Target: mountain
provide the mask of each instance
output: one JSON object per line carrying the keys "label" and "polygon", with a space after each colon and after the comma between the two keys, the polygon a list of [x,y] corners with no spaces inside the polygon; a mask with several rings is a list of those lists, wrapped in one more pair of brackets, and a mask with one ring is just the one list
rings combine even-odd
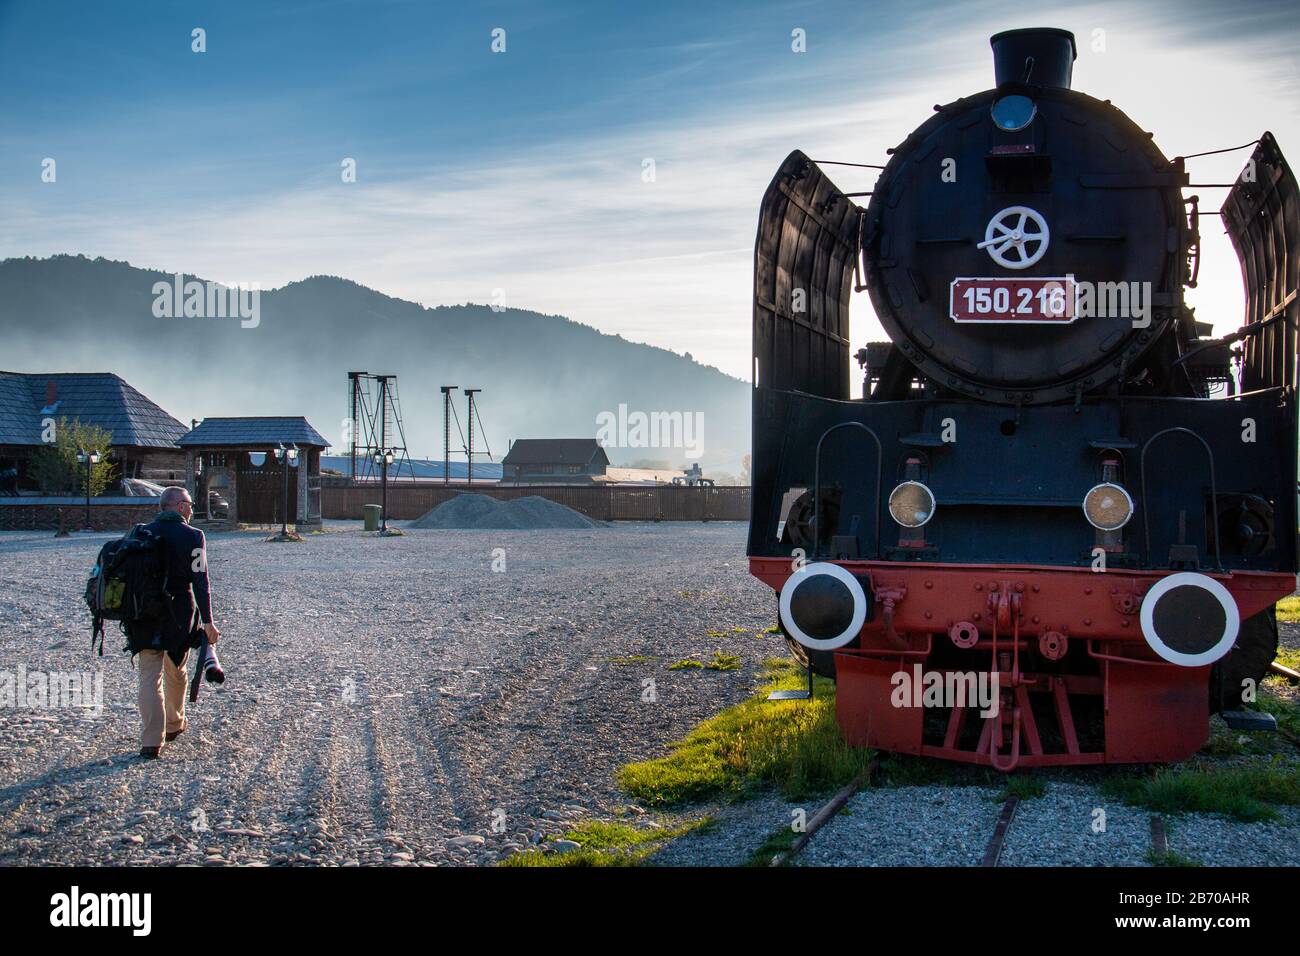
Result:
{"label": "mountain", "polygon": [[[482,388],[476,400],[488,444],[496,461],[518,437],[596,437],[599,424],[640,412],[702,413],[702,435],[679,434],[678,438],[697,438],[704,468],[738,474],[749,447],[749,384],[681,355],[600,332],[560,316],[469,304],[427,308],[336,277],[316,276],[259,293],[257,323],[235,317],[162,317],[157,282],[172,286],[173,275],[110,260],[61,255],[45,259],[17,258],[0,261],[0,369],[15,371],[114,371],[182,421],[209,416],[303,415],[341,451],[348,408],[347,372],[396,373],[407,447],[412,456],[442,458],[442,384]],[[685,447],[621,447],[616,433],[606,447],[613,464],[653,462],[680,468],[687,459]],[[455,406],[465,426],[465,398],[458,393]]]}

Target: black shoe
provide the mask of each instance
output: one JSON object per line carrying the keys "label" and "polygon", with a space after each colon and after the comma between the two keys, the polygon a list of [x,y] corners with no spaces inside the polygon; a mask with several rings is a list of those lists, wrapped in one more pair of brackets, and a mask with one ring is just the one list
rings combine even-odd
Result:
{"label": "black shoe", "polygon": [[165,734],[165,741],[169,742],[173,741],[183,733],[184,733],[184,727],[182,730]]}
{"label": "black shoe", "polygon": [[143,747],[140,751],[140,757],[147,760],[152,759],[157,759],[160,757],[161,747]]}

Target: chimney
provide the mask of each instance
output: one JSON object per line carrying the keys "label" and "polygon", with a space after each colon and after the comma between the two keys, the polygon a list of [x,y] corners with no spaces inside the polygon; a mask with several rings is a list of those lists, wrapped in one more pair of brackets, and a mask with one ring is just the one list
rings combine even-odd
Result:
{"label": "chimney", "polygon": [[991,37],[990,42],[993,51],[996,83],[999,88],[1009,84],[1025,84],[1042,87],[1070,88],[1073,62],[1078,54],[1074,36],[1070,31],[1053,28],[1028,28],[1001,32]]}
{"label": "chimney", "polygon": [[47,380],[45,392],[45,407],[49,408],[54,406],[57,400],[57,396],[58,388],[57,381],[53,380]]}

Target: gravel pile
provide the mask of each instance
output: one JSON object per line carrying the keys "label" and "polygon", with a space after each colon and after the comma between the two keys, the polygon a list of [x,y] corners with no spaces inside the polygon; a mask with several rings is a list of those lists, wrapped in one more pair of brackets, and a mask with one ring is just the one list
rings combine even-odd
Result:
{"label": "gravel pile", "polygon": [[[116,629],[110,629],[103,659],[88,657],[89,620],[79,595],[105,534],[0,533],[0,671],[95,671],[102,675],[104,711],[94,718],[68,708],[0,707],[0,864],[413,865],[485,864],[565,830],[581,818],[613,818],[629,804],[611,776],[624,763],[656,756],[700,721],[750,694],[764,657],[785,653],[779,637],[755,634],[772,624],[772,594],[746,572],[744,524],[621,524],[588,533],[456,532],[377,538],[354,526],[288,546],[265,544],[259,532],[212,534],[209,557],[227,681],[189,707],[190,728],[154,762],[140,762],[134,676]],[[670,663],[714,649],[742,656],[738,671],[668,670]]]}
{"label": "gravel pile", "polygon": [[582,529],[605,527],[604,523],[595,520],[571,508],[539,496],[529,496],[508,500],[499,500],[487,495],[466,493],[458,495],[427,512],[424,516],[409,523],[410,528],[453,530],[513,530]]}

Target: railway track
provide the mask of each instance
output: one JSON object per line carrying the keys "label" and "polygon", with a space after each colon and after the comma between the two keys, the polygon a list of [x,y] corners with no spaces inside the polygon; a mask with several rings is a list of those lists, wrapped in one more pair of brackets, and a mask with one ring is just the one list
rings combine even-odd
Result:
{"label": "railway track", "polygon": [[980,865],[984,867],[994,867],[998,866],[1007,833],[1013,821],[1020,799],[1017,795],[1010,795],[1005,802],[1001,810],[993,833],[990,838]]}
{"label": "railway track", "polygon": [[[1169,824],[1164,814],[1127,810],[1113,821],[1114,831],[1093,828],[1091,841],[1065,841],[1058,847],[1050,840],[1043,844],[1044,834],[1069,834],[1071,821],[1090,806],[1067,792],[1078,785],[1066,785],[1066,795],[1046,794],[1042,800],[1012,794],[1002,802],[995,819],[972,805],[965,832],[978,838],[981,827],[989,827],[981,853],[979,844],[967,845],[969,855],[936,865],[952,866],[1011,867],[1057,863],[1075,866],[1138,865],[1169,865],[1181,856],[1171,844]],[[920,833],[880,807],[885,791],[869,789],[874,766],[838,792],[810,817],[806,832],[800,834],[788,850],[771,858],[770,865],[850,866],[867,865],[903,866],[930,865],[925,840],[934,834]],[[911,840],[921,840],[913,854],[899,853],[899,834],[909,834]],[[839,818],[846,805],[852,809],[852,816],[840,822]],[[1099,841],[1112,847],[1098,855]],[[1081,827],[1096,822],[1096,815],[1082,822]],[[1191,837],[1196,846],[1201,837]]]}
{"label": "railway track", "polygon": [[869,786],[871,778],[877,765],[877,759],[873,757],[866,768],[857,774],[851,782],[839,791],[823,806],[814,815],[808,822],[806,829],[792,844],[787,852],[775,854],[769,866],[781,866],[797,855],[808,843],[816,832],[839,812],[847,802],[864,784]]}

